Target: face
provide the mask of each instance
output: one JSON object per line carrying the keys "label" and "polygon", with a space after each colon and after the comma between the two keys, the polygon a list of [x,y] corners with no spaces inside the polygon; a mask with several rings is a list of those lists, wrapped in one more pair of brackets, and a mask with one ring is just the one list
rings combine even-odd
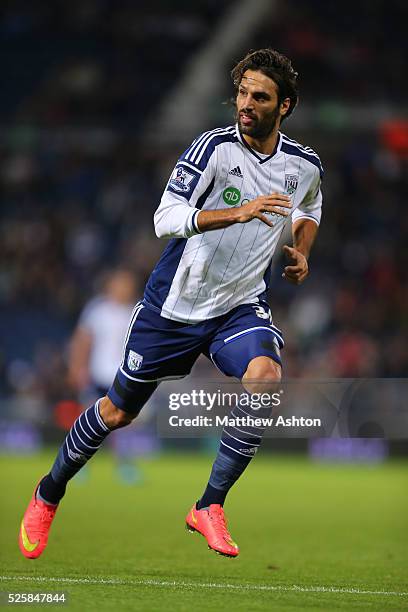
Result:
{"label": "face", "polygon": [[260,140],[265,139],[271,134],[277,123],[277,121],[279,126],[280,117],[284,115],[289,107],[289,99],[287,99],[279,105],[278,100],[278,89],[276,84],[271,78],[258,71],[246,70],[242,78],[238,90],[236,101],[236,105],[237,119],[241,133]]}
{"label": "face", "polygon": [[118,270],[113,273],[108,281],[106,291],[110,298],[114,301],[121,304],[129,304],[134,302],[136,290],[134,276],[125,270]]}

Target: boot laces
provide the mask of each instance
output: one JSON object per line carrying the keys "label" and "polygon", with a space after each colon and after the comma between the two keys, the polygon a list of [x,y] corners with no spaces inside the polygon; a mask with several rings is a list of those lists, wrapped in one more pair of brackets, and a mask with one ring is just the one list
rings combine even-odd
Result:
{"label": "boot laces", "polygon": [[221,536],[223,538],[231,539],[230,533],[228,533],[226,521],[224,513],[222,508],[218,511],[214,511],[209,514],[211,520],[215,531],[217,535]]}
{"label": "boot laces", "polygon": [[40,520],[43,522],[47,522],[47,523],[52,520],[55,514],[55,508],[51,508],[44,505],[40,512]]}

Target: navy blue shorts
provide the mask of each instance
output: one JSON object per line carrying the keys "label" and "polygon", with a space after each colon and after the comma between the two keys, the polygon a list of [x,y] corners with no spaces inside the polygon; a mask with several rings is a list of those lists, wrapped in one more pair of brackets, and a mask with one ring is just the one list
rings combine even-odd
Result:
{"label": "navy blue shorts", "polygon": [[280,350],[284,345],[281,331],[273,325],[270,307],[265,301],[258,304],[248,304],[240,305],[224,315],[195,324],[188,324],[166,319],[143,303],[138,303],[133,312],[126,337],[122,361],[108,395],[112,402],[118,407],[129,412],[138,412],[157,386],[159,381],[184,377],[188,375],[200,354],[204,354],[226,375],[241,379],[252,359],[259,356],[268,356],[281,365]]}

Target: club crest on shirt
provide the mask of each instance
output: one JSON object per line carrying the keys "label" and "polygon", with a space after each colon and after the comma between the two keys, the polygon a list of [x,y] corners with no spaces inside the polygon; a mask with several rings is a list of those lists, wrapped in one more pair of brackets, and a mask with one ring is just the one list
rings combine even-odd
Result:
{"label": "club crest on shirt", "polygon": [[177,166],[174,170],[169,182],[169,186],[171,186],[174,190],[182,192],[188,192],[191,188],[193,182],[195,178],[194,174],[190,173],[182,166]]}
{"label": "club crest on shirt", "polygon": [[293,194],[296,190],[298,186],[298,176],[296,175],[289,174],[285,174],[285,193],[289,194]]}
{"label": "club crest on shirt", "polygon": [[127,362],[128,368],[132,371],[136,371],[140,369],[142,365],[143,361],[143,356],[132,350],[130,350],[128,355]]}

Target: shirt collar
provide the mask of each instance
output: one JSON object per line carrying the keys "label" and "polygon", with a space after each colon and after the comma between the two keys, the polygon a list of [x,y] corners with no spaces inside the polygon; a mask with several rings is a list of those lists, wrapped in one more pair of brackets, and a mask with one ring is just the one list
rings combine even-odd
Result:
{"label": "shirt collar", "polygon": [[280,151],[282,143],[282,135],[280,131],[278,131],[278,136],[276,144],[273,152],[269,155],[265,155],[258,152],[253,149],[245,140],[240,132],[238,122],[236,125],[236,130],[237,136],[242,145],[246,147],[252,155],[254,155],[258,160],[260,164],[262,164],[268,161],[273,157]]}

